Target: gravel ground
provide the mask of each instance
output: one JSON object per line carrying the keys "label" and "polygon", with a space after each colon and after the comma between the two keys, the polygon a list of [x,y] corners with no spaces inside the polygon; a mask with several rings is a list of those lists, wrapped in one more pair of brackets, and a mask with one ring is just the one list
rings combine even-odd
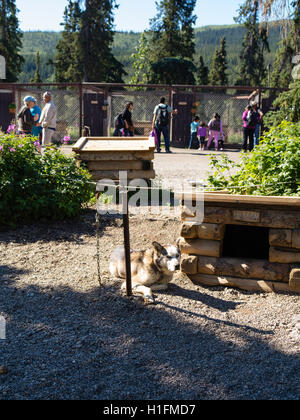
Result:
{"label": "gravel ground", "polygon": [[[222,152],[208,151],[203,151],[172,148],[172,156],[163,152],[159,154],[155,153],[154,166],[156,174],[159,179],[170,180],[174,179],[183,180],[200,180],[205,179],[210,168],[209,166],[210,156],[213,154],[221,157]],[[235,162],[240,162],[240,151],[233,150],[231,151],[226,151],[226,155]]]}
{"label": "gravel ground", "polygon": [[[0,399],[100,399],[104,400],[181,399],[299,399],[300,306],[299,295],[250,293],[224,288],[205,288],[194,284],[185,276],[178,274],[166,292],[156,294],[157,305],[145,306],[139,297],[128,299],[122,295],[117,284],[108,274],[108,257],[113,248],[122,242],[121,220],[111,217],[101,218],[101,265],[103,288],[99,290],[96,261],[95,210],[88,210],[80,220],[26,226],[14,231],[0,232],[0,315],[4,316],[7,323],[6,340],[0,340],[0,365],[8,368],[7,374],[0,374]],[[178,234],[179,222],[175,220],[148,218],[137,216],[131,218],[132,248],[143,248],[155,240],[165,243],[173,242]]]}

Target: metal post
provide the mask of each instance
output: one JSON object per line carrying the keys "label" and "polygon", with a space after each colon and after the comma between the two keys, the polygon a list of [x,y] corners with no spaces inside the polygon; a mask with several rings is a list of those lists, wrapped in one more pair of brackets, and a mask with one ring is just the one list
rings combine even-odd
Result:
{"label": "metal post", "polygon": [[82,135],[83,123],[83,93],[82,84],[79,84],[78,89],[79,87],[79,120],[80,118],[79,125],[79,137],[83,136]]}
{"label": "metal post", "polygon": [[130,235],[129,228],[128,195],[128,191],[126,186],[125,188],[127,189],[122,191],[123,218],[124,238],[125,261],[126,265],[126,289],[127,295],[128,297],[132,296],[132,289],[131,272],[130,249]]}

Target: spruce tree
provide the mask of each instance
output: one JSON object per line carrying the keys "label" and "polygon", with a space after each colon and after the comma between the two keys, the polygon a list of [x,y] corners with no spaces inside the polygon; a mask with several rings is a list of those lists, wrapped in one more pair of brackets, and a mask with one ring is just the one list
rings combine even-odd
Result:
{"label": "spruce tree", "polygon": [[64,17],[64,29],[62,38],[57,47],[57,54],[55,62],[55,72],[57,81],[65,82],[123,82],[122,78],[125,73],[122,64],[117,61],[111,52],[114,34],[113,29],[113,10],[115,6],[115,0],[69,0],[68,6],[66,7]]}
{"label": "spruce tree", "polygon": [[40,74],[40,57],[39,50],[36,54],[36,68],[34,77],[31,80],[32,83],[42,83],[42,80]]}
{"label": "spruce tree", "polygon": [[0,55],[4,56],[6,60],[6,82],[15,82],[18,80],[18,76],[21,71],[24,60],[20,53],[22,46],[22,34],[19,28],[19,22],[17,16],[18,11],[16,7],[15,0],[0,0]]}
{"label": "spruce tree", "polygon": [[227,68],[227,63],[226,40],[223,36],[220,43],[220,48],[216,48],[213,59],[209,76],[210,84],[213,85],[226,86],[228,83],[228,77],[226,72]]}
{"label": "spruce tree", "polygon": [[200,85],[208,85],[209,81],[209,70],[207,66],[206,67],[202,56],[200,56],[199,61],[199,63],[197,69],[197,83]]}
{"label": "spruce tree", "polygon": [[55,65],[55,80],[58,82],[82,82],[82,61],[82,49],[79,42],[79,37],[81,13],[78,1],[69,0],[64,12],[64,19],[62,37],[59,41],[56,48],[56,54],[54,63]]}
{"label": "spruce tree", "polygon": [[86,4],[82,14],[82,27],[80,39],[84,53],[84,81],[89,82],[95,81],[114,82],[123,82],[122,78],[125,73],[123,65],[116,60],[111,51],[114,37],[113,24],[114,19],[113,10],[116,6],[115,0],[86,0],[81,2]]}
{"label": "spruce tree", "polygon": [[235,84],[240,85],[246,85],[250,86],[253,85],[257,86],[262,84],[266,75],[266,71],[264,59],[264,51],[267,50],[269,51],[269,47],[266,27],[259,25],[259,0],[246,0],[244,4],[240,6],[238,17],[234,19],[239,23],[243,23],[246,29],[246,33],[242,45],[242,50],[240,54],[239,77]]}
{"label": "spruce tree", "polygon": [[150,21],[150,27],[152,34],[152,40],[151,44],[152,48],[151,53],[151,60],[152,62],[167,58],[175,57],[192,60],[195,50],[194,35],[194,31],[193,27],[196,21],[196,17],[193,13],[196,4],[196,0],[159,0],[161,1],[156,3],[157,9],[157,16]]}

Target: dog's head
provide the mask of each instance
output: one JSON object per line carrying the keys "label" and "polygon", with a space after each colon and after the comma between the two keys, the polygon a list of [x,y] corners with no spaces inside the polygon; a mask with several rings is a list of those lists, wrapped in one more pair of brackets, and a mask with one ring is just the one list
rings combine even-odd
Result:
{"label": "dog's head", "polygon": [[180,270],[180,262],[181,254],[180,249],[176,246],[172,246],[164,247],[157,242],[153,242],[153,246],[155,251],[155,255],[154,257],[156,266],[163,272],[167,274],[168,273],[173,273],[178,270]]}

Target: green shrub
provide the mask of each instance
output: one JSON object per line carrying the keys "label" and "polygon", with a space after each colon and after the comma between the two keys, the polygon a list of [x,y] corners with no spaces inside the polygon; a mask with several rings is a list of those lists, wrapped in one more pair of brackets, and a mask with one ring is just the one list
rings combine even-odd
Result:
{"label": "green shrub", "polygon": [[45,219],[57,220],[77,216],[80,212],[82,206],[88,203],[91,197],[91,184],[87,183],[92,179],[86,169],[78,168],[74,157],[67,157],[55,148],[50,146],[41,156],[38,150],[38,144],[35,137],[24,137],[12,135],[0,135],[0,225],[13,225],[21,222]]}
{"label": "green shrub", "polygon": [[230,193],[255,195],[290,196],[300,196],[300,124],[296,124],[288,122],[282,122],[279,126],[272,129],[263,136],[259,145],[250,153],[243,153],[241,162],[237,164],[224,155],[219,159],[212,155],[210,164],[213,170],[208,179],[209,189],[228,189]]}
{"label": "green shrub", "polygon": [[273,106],[279,110],[275,111],[271,111],[266,114],[264,118],[264,125],[269,128],[279,125],[283,121],[287,121],[296,123],[300,121],[300,79],[290,84],[289,90],[280,94],[273,103]]}

